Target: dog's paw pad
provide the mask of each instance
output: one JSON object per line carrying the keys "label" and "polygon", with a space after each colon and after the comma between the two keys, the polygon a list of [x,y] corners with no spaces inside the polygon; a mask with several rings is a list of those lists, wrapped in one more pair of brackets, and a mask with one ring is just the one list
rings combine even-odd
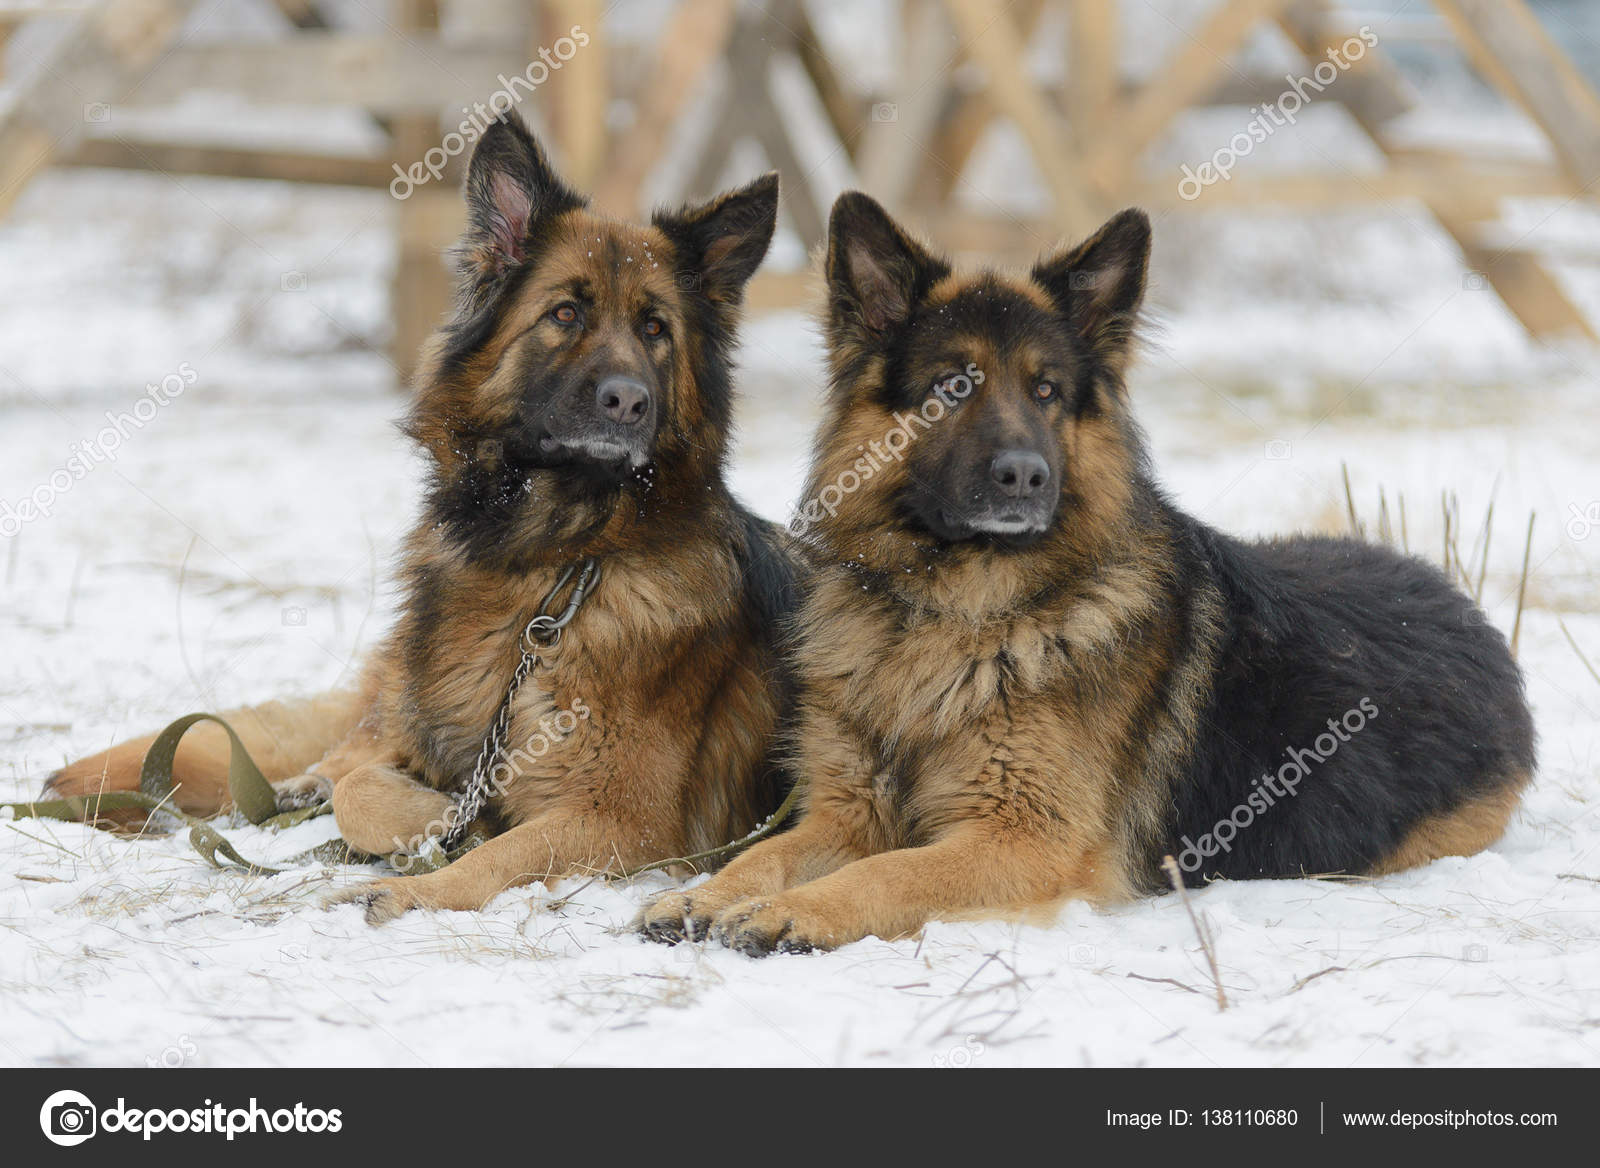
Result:
{"label": "dog's paw pad", "polygon": [[294,811],[317,806],[332,799],[333,783],[321,775],[305,774],[272,784],[277,809],[280,813]]}

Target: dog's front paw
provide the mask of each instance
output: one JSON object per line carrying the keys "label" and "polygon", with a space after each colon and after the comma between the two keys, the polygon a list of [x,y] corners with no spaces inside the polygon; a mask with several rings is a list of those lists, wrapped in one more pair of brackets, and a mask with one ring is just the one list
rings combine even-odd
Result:
{"label": "dog's front paw", "polygon": [[323,903],[324,908],[330,909],[347,904],[354,904],[363,908],[366,922],[372,926],[387,923],[414,909],[450,909],[468,911],[480,908],[481,904],[465,902],[451,895],[449,885],[433,881],[430,876],[387,878],[357,885],[330,895]]}
{"label": "dog's front paw", "polygon": [[643,911],[635,923],[636,929],[648,939],[665,944],[676,944],[683,941],[699,941],[706,938],[712,923],[725,908],[739,898],[735,893],[719,893],[714,880],[695,889],[668,893],[658,898]]}
{"label": "dog's front paw", "polygon": [[865,933],[827,920],[823,914],[807,907],[802,899],[792,896],[778,896],[769,898],[750,898],[731,905],[718,916],[710,928],[710,937],[749,957],[763,957],[773,953],[793,954],[829,950],[858,939]]}
{"label": "dog's front paw", "polygon": [[317,806],[332,799],[333,791],[333,781],[319,775],[307,773],[272,783],[278,813],[283,813]]}

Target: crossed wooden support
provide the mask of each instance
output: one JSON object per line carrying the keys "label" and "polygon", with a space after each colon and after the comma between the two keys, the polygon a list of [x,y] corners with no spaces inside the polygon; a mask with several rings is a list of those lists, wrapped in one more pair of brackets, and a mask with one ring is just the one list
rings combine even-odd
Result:
{"label": "crossed wooden support", "polygon": [[[29,0],[0,0],[0,64],[10,29],[47,11],[71,24],[44,62],[12,62],[21,98],[0,115],[0,212],[44,165],[71,162],[168,171],[380,186],[439,139],[439,114],[483,94],[504,71],[521,71],[539,45],[577,24],[593,30],[595,43],[526,106],[556,143],[565,169],[606,211],[636,213],[680,123],[697,101],[713,101],[713,127],[682,172],[680,198],[707,194],[721,181],[734,143],[753,139],[784,177],[784,218],[807,245],[822,238],[830,195],[806,160],[772,76],[781,57],[792,59],[815,98],[840,161],[887,204],[934,229],[958,251],[1033,253],[1060,236],[1080,236],[1121,205],[1182,209],[1176,173],[1153,180],[1143,160],[1185,110],[1222,103],[1250,105],[1282,91],[1282,80],[1253,77],[1230,63],[1259,26],[1274,24],[1313,66],[1351,35],[1332,0],[1227,0],[1210,10],[1161,66],[1133,85],[1119,71],[1119,0],[903,0],[896,77],[884,92],[868,96],[849,85],[810,21],[804,0],[679,0],[647,57],[626,59],[601,36],[602,0],[404,0],[395,26],[379,36],[331,28],[316,0],[275,0],[294,30],[281,40],[194,45],[180,32],[191,0],[72,0],[76,9]],[[1474,68],[1543,131],[1551,161],[1486,163],[1458,153],[1407,149],[1390,130],[1413,100],[1379,43],[1317,98],[1340,104],[1373,142],[1386,164],[1378,171],[1294,173],[1243,168],[1204,193],[1204,207],[1321,206],[1410,200],[1428,209],[1533,336],[1597,335],[1536,253],[1497,247],[1490,232],[1507,197],[1591,197],[1600,181],[1600,100],[1521,0],[1432,0],[1439,17]],[[388,136],[391,157],[344,157],[134,140],[96,121],[82,95],[103,95],[106,103],[166,101],[199,87],[253,100],[364,106]],[[449,181],[432,184],[401,204],[395,354],[403,365],[444,306],[437,254],[460,221]],[[1035,223],[972,214],[959,203],[963,171],[986,130],[999,117],[1015,126],[1049,195],[1049,214]],[[1063,84],[1042,84],[1022,63],[1047,20],[1068,24]],[[629,101],[632,121],[611,124],[617,97]],[[799,285],[776,276],[781,301]]]}

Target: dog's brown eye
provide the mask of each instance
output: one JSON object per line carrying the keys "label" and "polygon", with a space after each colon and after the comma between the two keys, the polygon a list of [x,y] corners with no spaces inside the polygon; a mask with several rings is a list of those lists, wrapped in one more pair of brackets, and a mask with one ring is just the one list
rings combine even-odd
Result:
{"label": "dog's brown eye", "polygon": [[1046,381],[1042,381],[1037,384],[1034,389],[1034,393],[1037,399],[1041,401],[1048,401],[1055,397],[1057,390],[1056,384]]}
{"label": "dog's brown eye", "polygon": [[653,317],[646,320],[643,329],[645,335],[652,337],[660,337],[665,331],[665,325],[659,318]]}
{"label": "dog's brown eye", "polygon": [[561,304],[551,314],[556,321],[565,324],[570,324],[576,322],[578,315],[576,307],[571,304]]}

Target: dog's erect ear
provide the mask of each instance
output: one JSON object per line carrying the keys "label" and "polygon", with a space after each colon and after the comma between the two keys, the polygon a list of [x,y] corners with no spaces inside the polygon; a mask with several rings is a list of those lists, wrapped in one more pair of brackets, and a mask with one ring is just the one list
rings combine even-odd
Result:
{"label": "dog's erect ear", "polygon": [[1151,225],[1146,213],[1132,208],[1118,213],[1085,242],[1036,265],[1031,275],[1047,291],[1067,322],[1096,354],[1114,364],[1120,363],[1127,352],[1144,294],[1151,243]]}
{"label": "dog's erect ear", "polygon": [[909,318],[913,309],[936,281],[949,274],[950,266],[911,238],[876,201],[859,191],[843,193],[835,202],[830,216],[826,263],[831,327],[858,334],[862,341],[873,342]]}
{"label": "dog's erect ear", "polygon": [[707,202],[673,211],[657,211],[653,218],[654,225],[675,242],[679,250],[678,284],[686,290],[698,289],[718,303],[738,304],[746,284],[764,259],[775,229],[779,195],[779,176],[773,171],[745,186]]}
{"label": "dog's erect ear", "polygon": [[468,225],[458,251],[460,274],[470,290],[495,280],[527,258],[526,245],[530,231],[540,219],[585,205],[585,200],[567,187],[556,174],[536,139],[514,112],[508,112],[486,130],[472,153],[465,185]]}

